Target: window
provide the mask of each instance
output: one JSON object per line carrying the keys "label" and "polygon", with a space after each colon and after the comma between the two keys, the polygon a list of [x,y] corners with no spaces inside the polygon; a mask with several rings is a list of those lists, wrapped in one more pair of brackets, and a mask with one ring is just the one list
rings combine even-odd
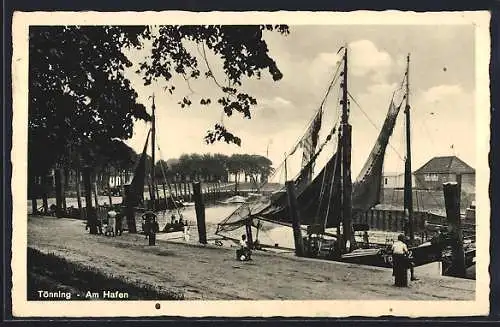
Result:
{"label": "window", "polygon": [[439,180],[439,178],[438,174],[425,174],[424,176],[424,180],[427,181],[435,182]]}
{"label": "window", "polygon": [[387,179],[386,177],[384,182],[386,186],[388,183],[388,178]]}

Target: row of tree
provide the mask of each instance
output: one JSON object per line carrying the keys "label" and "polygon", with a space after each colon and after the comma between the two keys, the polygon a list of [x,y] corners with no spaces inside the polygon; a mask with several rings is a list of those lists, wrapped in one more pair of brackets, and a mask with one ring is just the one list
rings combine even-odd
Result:
{"label": "row of tree", "polygon": [[155,166],[155,172],[156,178],[162,179],[165,177],[170,181],[188,181],[201,180],[209,182],[228,181],[228,174],[234,174],[234,180],[238,183],[241,175],[248,177],[253,181],[264,180],[273,172],[272,163],[269,159],[261,155],[235,154],[229,156],[221,154],[183,154],[180,158],[157,162]]}

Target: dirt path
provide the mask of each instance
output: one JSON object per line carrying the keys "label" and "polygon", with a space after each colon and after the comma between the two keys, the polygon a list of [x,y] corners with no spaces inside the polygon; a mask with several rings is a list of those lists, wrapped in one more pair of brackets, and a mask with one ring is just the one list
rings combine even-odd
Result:
{"label": "dirt path", "polygon": [[475,281],[442,277],[438,278],[424,277],[420,280],[412,283],[410,289],[400,289],[392,286],[391,270],[284,256],[255,252],[252,262],[237,262],[234,258],[234,250],[226,248],[204,247],[161,241],[154,247],[148,247],[143,235],[124,234],[114,238],[88,234],[82,221],[41,217],[28,217],[28,245],[45,253],[53,253],[68,260],[97,268],[105,273],[132,281],[145,282],[160,288],[182,293],[185,299],[262,299],[302,299],[307,300],[318,299],[351,299],[470,300],[474,299]]}

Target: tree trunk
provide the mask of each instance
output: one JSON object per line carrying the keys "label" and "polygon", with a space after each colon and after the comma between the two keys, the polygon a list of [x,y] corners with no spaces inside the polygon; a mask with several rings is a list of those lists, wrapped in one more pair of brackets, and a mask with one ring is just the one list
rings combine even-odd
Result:
{"label": "tree trunk", "polygon": [[41,178],[41,187],[42,195],[43,209],[45,214],[49,213],[48,212],[48,204],[47,187],[47,183],[48,181],[46,172],[44,172]]}
{"label": "tree trunk", "polygon": [[107,173],[105,178],[106,182],[106,185],[108,192],[109,203],[110,207],[114,204],[112,202],[111,187],[110,183],[111,177],[111,172],[109,168],[107,171]]}
{"label": "tree trunk", "polygon": [[91,235],[92,234],[98,234],[97,223],[97,216],[95,211],[92,206],[92,191],[91,174],[91,170],[89,167],[85,167],[83,174],[83,177],[85,193],[87,220]]}
{"label": "tree trunk", "polygon": [[79,166],[78,164],[75,170],[75,186],[76,190],[77,204],[80,216],[80,219],[85,219],[83,210],[82,205],[81,199],[80,184],[80,180],[81,176]]}
{"label": "tree trunk", "polygon": [[61,176],[62,178],[62,169],[58,168],[54,170],[56,199],[56,215],[59,219],[60,218],[64,216],[63,214],[64,210],[62,202],[63,202],[63,191],[62,187],[63,182]]}
{"label": "tree trunk", "polygon": [[64,182],[62,186],[62,204],[64,212],[67,212],[67,201],[66,196],[67,198],[67,192],[69,189],[69,171],[68,167],[64,167],[66,168],[63,168],[63,178]]}
{"label": "tree trunk", "polygon": [[37,192],[39,188],[38,187],[37,182],[37,178],[36,176],[32,176],[31,181],[32,185],[31,186],[31,192],[32,210],[32,214],[35,215],[38,213],[37,200]]}
{"label": "tree trunk", "polygon": [[93,194],[94,193],[95,206],[96,210],[99,206],[98,197],[98,188],[97,181],[94,181],[93,186],[94,186],[94,190]]}

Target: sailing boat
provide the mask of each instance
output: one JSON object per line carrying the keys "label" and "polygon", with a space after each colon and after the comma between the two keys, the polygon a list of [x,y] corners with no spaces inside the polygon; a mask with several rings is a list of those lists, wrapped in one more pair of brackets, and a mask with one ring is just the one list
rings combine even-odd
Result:
{"label": "sailing boat", "polygon": [[[352,128],[349,122],[350,100],[355,101],[348,89],[348,49],[345,45],[339,51],[343,51],[343,58],[337,67],[337,72],[341,67],[341,117],[339,126],[334,126],[321,146],[316,149],[319,128],[321,128],[324,100],[300,143],[307,139],[309,147],[305,147],[305,154],[301,172],[294,182],[302,232],[306,232],[307,236],[302,240],[306,242],[306,255],[316,257],[325,253],[325,257],[350,262],[391,267],[390,256],[386,255],[384,246],[366,249],[357,249],[354,236],[353,211],[364,212],[368,211],[380,202],[383,163],[390,136],[392,135],[401,106],[405,103],[407,143],[405,165],[405,191],[404,208],[407,215],[405,231],[412,244],[411,248],[416,266],[441,259],[441,246],[435,242],[418,245],[414,244],[413,213],[411,182],[411,157],[410,138],[409,55],[407,59],[407,67],[403,82],[406,86],[403,100],[397,101],[394,93],[383,126],[372,150],[355,183],[351,182],[351,136]],[[255,221],[265,221],[292,227],[294,216],[286,192],[279,192],[265,204],[260,203],[255,205],[245,204],[218,225],[217,234],[220,235],[244,226],[248,235],[252,230],[247,226],[255,226]],[[336,150],[316,177],[312,179],[312,171],[316,160],[324,145],[333,139],[336,133],[337,137]],[[295,237],[296,248],[301,242]],[[328,90],[336,80],[335,76]],[[300,232],[295,234],[302,237]]]}
{"label": "sailing boat", "polygon": [[[164,228],[160,229],[160,233],[163,232],[169,233],[174,232],[179,232],[184,230],[184,225],[182,222],[182,214],[180,210],[183,206],[181,202],[175,200],[172,195],[172,188],[165,175],[165,169],[162,165],[161,168],[165,182],[168,187],[170,196],[167,198],[166,193],[164,188],[165,201],[161,202],[155,176],[155,151],[156,133],[155,98],[153,93],[152,100],[152,112],[151,127],[148,132],[143,150],[135,168],[133,177],[131,183],[124,185],[124,195],[122,204],[125,208],[128,230],[133,233],[137,232],[136,225],[135,211],[144,211],[147,209],[157,213],[162,212],[164,216],[169,208],[177,211],[178,221],[167,222]],[[144,188],[146,184],[147,178],[146,170],[148,145],[151,135],[151,163],[150,174],[148,183],[150,200],[145,202],[144,195]]]}

